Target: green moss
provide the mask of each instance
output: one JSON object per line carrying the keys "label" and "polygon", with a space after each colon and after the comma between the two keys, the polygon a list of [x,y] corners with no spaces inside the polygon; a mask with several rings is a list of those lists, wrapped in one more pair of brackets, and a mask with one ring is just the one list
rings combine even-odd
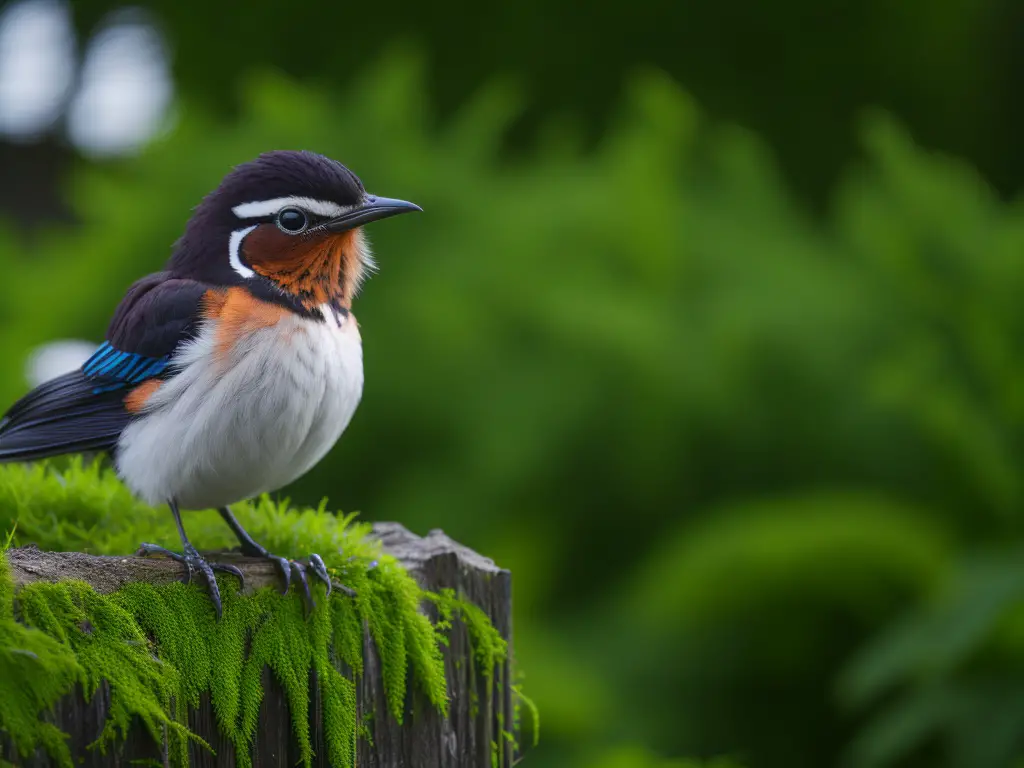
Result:
{"label": "green moss", "polygon": [[[83,582],[68,581],[60,584],[34,584],[18,592],[20,618],[25,626],[38,630],[71,650],[80,670],[77,679],[90,697],[105,680],[111,685],[111,696],[108,719],[96,745],[101,749],[127,732],[134,716],[138,716],[156,740],[162,737],[162,726],[168,726],[174,742],[181,743],[191,736],[184,726],[168,718],[172,697],[185,688],[185,676],[179,673],[180,665],[155,663],[146,635],[131,613],[116,600],[99,595]],[[174,617],[187,626],[189,616]]]}
{"label": "green moss", "polygon": [[540,722],[539,711],[535,703],[523,693],[521,685],[513,685],[514,701],[514,732],[526,740],[529,747],[535,747],[539,744],[540,734]]}
{"label": "green moss", "polygon": [[[357,737],[370,731],[357,721],[355,680],[363,673],[362,628],[367,625],[380,657],[390,714],[401,723],[409,678],[434,708],[446,713],[448,704],[441,649],[456,613],[469,629],[476,661],[491,691],[495,669],[507,656],[507,645],[479,608],[447,591],[438,595],[423,592],[405,570],[366,536],[370,527],[320,509],[299,511],[266,498],[234,508],[243,525],[271,550],[291,558],[319,552],[335,578],[356,590],[354,600],[337,592],[328,600],[322,586],[316,588],[317,607],[307,618],[297,595],[283,597],[269,587],[249,596],[238,596],[233,578],[222,578],[223,618],[217,621],[208,598],[198,586],[131,584],[110,595],[99,595],[84,583],[32,584],[14,594],[12,581],[0,553],[0,726],[23,755],[41,745],[62,767],[72,765],[64,734],[39,717],[78,683],[90,698],[105,681],[111,688],[110,718],[93,748],[103,750],[124,734],[135,716],[158,738],[168,732],[174,761],[186,765],[188,744],[198,738],[187,729],[187,712],[208,691],[218,727],[234,743],[239,764],[247,765],[263,694],[262,671],[268,666],[285,691],[304,766],[312,762],[308,715],[309,672],[315,669],[321,688],[325,739],[330,765],[354,765]],[[142,540],[175,545],[175,532],[168,512],[137,503],[109,471],[75,460],[59,471],[50,466],[0,466],[0,531],[11,531],[9,544],[107,554],[131,553]],[[231,535],[213,513],[191,513],[185,521],[193,541],[201,550],[232,546]],[[418,609],[425,598],[437,605],[441,619],[434,624]]]}
{"label": "green moss", "polygon": [[0,553],[0,724],[21,754],[26,754],[38,745],[43,747],[62,768],[72,766],[71,756],[63,734],[55,727],[40,720],[39,715],[52,707],[59,698],[83,677],[83,670],[70,648],[42,632],[16,624],[13,619],[14,590],[6,562]]}
{"label": "green moss", "polygon": [[365,722],[359,724],[357,727],[357,737],[365,740],[371,748],[374,746],[374,742],[372,732],[368,724]]}
{"label": "green moss", "polygon": [[[426,596],[436,607],[438,618],[435,626],[445,633],[450,629],[455,618],[461,620],[466,627],[477,671],[485,679],[485,694],[487,701],[492,698],[495,686],[502,690],[503,682],[501,678],[504,663],[508,657],[507,643],[480,608],[448,588]],[[514,749],[518,747],[513,734],[506,730],[503,716],[499,711],[497,715],[499,736],[513,744]],[[479,714],[479,694],[472,688],[469,693],[470,697],[470,716],[475,719]],[[491,741],[491,764],[495,768],[500,765],[502,752],[497,741]],[[440,640],[447,645],[447,638]]]}
{"label": "green moss", "polygon": [[480,608],[449,589],[444,589],[438,593],[424,596],[436,606],[439,616],[438,625],[446,631],[450,628],[453,618],[459,618],[467,628],[469,639],[478,671],[486,680],[486,694],[489,699],[492,695],[496,672],[508,657],[508,648],[507,643]]}

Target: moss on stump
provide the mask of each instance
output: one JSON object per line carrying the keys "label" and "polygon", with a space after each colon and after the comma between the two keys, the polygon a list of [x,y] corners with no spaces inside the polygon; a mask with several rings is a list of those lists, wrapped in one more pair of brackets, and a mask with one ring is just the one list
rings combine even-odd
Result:
{"label": "moss on stump", "polygon": [[[125,556],[141,540],[175,544],[169,513],[137,503],[108,471],[75,461],[60,471],[48,466],[0,466],[0,535],[7,539],[0,560],[0,765],[186,765],[475,766],[512,764],[516,751],[513,732],[521,707],[510,680],[510,574],[437,532],[420,539],[394,523],[374,527],[319,509],[296,510],[266,498],[234,509],[244,526],[271,550],[296,559],[318,551],[334,579],[356,590],[355,598],[314,586],[317,607],[308,615],[295,589],[282,597],[272,565],[222,553],[246,573],[246,589],[239,593],[237,578],[219,575],[225,613],[219,622],[200,586],[180,584],[181,566],[166,559]],[[202,550],[227,550],[231,535],[211,513],[195,513],[185,520],[193,542]],[[535,734],[533,709],[526,703],[526,732]]]}

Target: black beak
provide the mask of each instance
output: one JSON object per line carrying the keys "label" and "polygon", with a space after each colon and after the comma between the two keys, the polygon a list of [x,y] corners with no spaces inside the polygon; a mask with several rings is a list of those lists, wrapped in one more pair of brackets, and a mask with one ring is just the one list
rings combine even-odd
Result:
{"label": "black beak", "polygon": [[409,212],[423,211],[418,205],[406,201],[376,196],[367,195],[362,204],[327,222],[324,226],[330,232],[339,233],[351,230],[366,223]]}

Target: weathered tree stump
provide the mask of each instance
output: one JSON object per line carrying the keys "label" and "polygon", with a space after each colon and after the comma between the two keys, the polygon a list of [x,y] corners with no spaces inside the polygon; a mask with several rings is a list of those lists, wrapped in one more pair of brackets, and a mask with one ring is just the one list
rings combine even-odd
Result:
{"label": "weathered tree stump", "polygon": [[[372,739],[358,739],[358,766],[369,768],[490,768],[494,743],[502,766],[514,764],[513,746],[501,733],[512,728],[513,707],[509,660],[497,671],[491,697],[486,696],[486,681],[476,668],[467,628],[457,619],[451,629],[449,646],[443,650],[451,706],[447,718],[420,700],[413,685],[407,687],[405,723],[398,725],[388,710],[376,647],[364,632],[364,672],[357,684],[358,712]],[[511,648],[511,575],[488,559],[464,547],[437,530],[422,539],[395,523],[376,524],[372,533],[428,591],[451,588],[482,609]],[[134,580],[158,584],[180,580],[180,565],[161,558],[101,557],[75,553],[52,553],[30,548],[9,550],[6,554],[16,588],[37,581],[83,580],[100,593],[109,593]],[[109,689],[104,685],[87,703],[81,690],[62,699],[51,714],[52,722],[67,734],[76,766],[124,766],[144,764],[169,764],[167,743],[156,743],[142,725],[136,722],[122,744],[104,754],[86,748],[96,740],[106,720],[110,699]],[[299,761],[298,746],[294,738],[286,698],[268,669],[263,669],[264,694],[252,756],[254,766],[293,766]],[[216,756],[198,746],[190,748],[191,765],[226,767],[237,765],[233,745],[218,732],[210,700],[205,695],[198,710],[189,712],[189,728],[215,748]],[[279,582],[273,565],[224,554],[216,559],[237,564],[244,571],[248,591]],[[310,729],[317,766],[327,766],[316,675],[310,681]],[[40,768],[54,764],[42,749],[27,759],[20,758],[11,745],[0,738],[0,756],[18,766]]]}

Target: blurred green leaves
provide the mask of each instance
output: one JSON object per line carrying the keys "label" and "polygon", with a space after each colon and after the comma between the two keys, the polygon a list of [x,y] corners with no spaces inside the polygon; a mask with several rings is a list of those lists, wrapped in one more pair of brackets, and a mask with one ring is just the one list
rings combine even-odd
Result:
{"label": "blurred green leaves", "polygon": [[909,138],[888,120],[877,118],[869,124],[865,140],[876,170],[858,173],[841,191],[837,208],[838,230],[851,257],[866,265],[889,322],[870,381],[874,401],[919,436],[946,471],[958,474],[957,490],[978,507],[977,512],[1014,516],[1024,501],[1024,487],[1016,464],[1024,423],[1024,398],[1019,383],[1024,372],[1024,359],[1019,353],[1024,317],[1017,309],[1024,287],[1020,258],[1024,250],[1024,211],[1020,204],[1003,205],[972,170],[954,161],[907,151]]}
{"label": "blurred green leaves", "polygon": [[819,706],[831,698],[831,669],[857,646],[858,639],[909,601],[934,591],[947,577],[948,544],[942,530],[921,513],[873,496],[812,493],[708,511],[703,521],[671,532],[623,589],[613,614],[621,619],[609,637],[611,647],[639,649],[609,664],[627,698],[626,717],[647,742],[674,753],[723,754],[736,749],[735,730],[743,729],[747,745],[758,743],[757,754],[772,753],[774,764],[827,764],[828,758],[812,738],[792,738],[794,733],[822,733],[837,727],[827,709]]}
{"label": "blurred green leaves", "polygon": [[1024,553],[1017,547],[1004,552],[979,554],[964,562],[947,589],[882,632],[854,658],[840,679],[840,692],[845,703],[862,711],[871,706],[875,710],[847,753],[848,766],[898,766],[907,758],[940,750],[948,755],[948,765],[993,768],[1013,764],[1024,743],[1024,693],[1019,682],[1024,671]]}
{"label": "blurred green leaves", "polygon": [[740,768],[739,764],[727,759],[716,759],[708,761],[698,761],[683,759],[665,759],[657,757],[642,747],[627,746],[610,750],[601,756],[585,764],[587,768]]}
{"label": "blurred green leaves", "polygon": [[842,597],[852,608],[861,608],[869,619],[885,596],[862,593],[879,589],[895,600],[901,593],[920,594],[942,579],[948,554],[940,532],[923,516],[877,498],[828,495],[785,498],[711,512],[702,524],[685,529],[656,548],[626,592],[631,629],[686,635],[688,626],[706,626],[738,616],[749,618],[756,611],[770,612],[769,601],[798,594],[802,603],[819,597],[828,604]]}
{"label": "blurred green leaves", "polygon": [[[1014,711],[1020,627],[1005,584],[963,575],[968,553],[1018,532],[1023,489],[1017,467],[1024,423],[1022,375],[1024,207],[1002,201],[968,167],[922,151],[887,117],[870,117],[863,131],[866,159],[842,180],[826,218],[814,218],[795,202],[762,142],[740,129],[711,123],[677,86],[655,71],[633,77],[612,132],[591,152],[555,126],[539,152],[499,161],[496,149],[520,102],[512,87],[498,81],[440,126],[433,119],[417,57],[399,50],[373,65],[342,99],[274,74],[250,78],[238,120],[214,119],[185,101],[174,130],[138,159],[118,165],[80,168],[68,187],[81,227],[46,233],[27,250],[0,224],[0,352],[8,362],[0,387],[5,402],[26,389],[20,365],[33,345],[62,335],[100,339],[113,308],[131,280],[161,266],[193,207],[232,165],[270,148],[313,148],[349,164],[373,192],[415,200],[426,212],[369,229],[382,270],[355,305],[365,343],[366,391],[358,415],[332,455],[287,492],[299,503],[331,502],[424,531],[437,526],[514,570],[518,660],[544,719],[544,742],[528,759],[535,765],[669,766],[650,755],[739,756],[746,765],[794,768],[834,764],[850,743],[855,764],[985,766],[964,759],[985,746],[966,724]],[[882,628],[962,582],[965,596],[947,615],[877,639],[835,692],[841,669]],[[988,648],[985,677],[976,681],[971,648]],[[1023,751],[1014,726],[1008,726],[1000,755]],[[918,665],[945,660],[923,683]]]}

